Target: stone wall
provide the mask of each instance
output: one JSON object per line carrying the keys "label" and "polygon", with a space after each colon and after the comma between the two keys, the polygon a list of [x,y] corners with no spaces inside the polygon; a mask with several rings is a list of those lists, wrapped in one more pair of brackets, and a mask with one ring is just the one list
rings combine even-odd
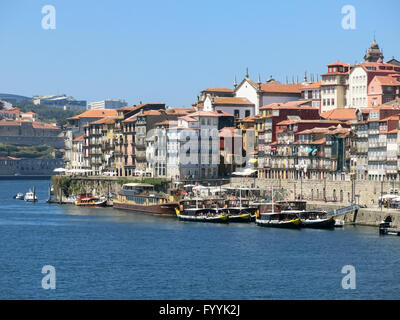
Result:
{"label": "stone wall", "polygon": [[52,147],[58,149],[64,148],[64,139],[61,137],[45,137],[23,136],[0,136],[0,142],[3,143],[13,145],[22,146],[45,145],[51,146]]}
{"label": "stone wall", "polygon": [[63,159],[22,159],[16,160],[6,159],[8,160],[2,159],[0,162],[0,176],[13,176],[17,175],[24,176],[50,176],[54,174],[54,169],[58,168],[63,166]]}
{"label": "stone wall", "polygon": [[[231,186],[254,186],[261,188],[270,188],[270,187],[287,189],[290,200],[294,199],[296,195],[300,195],[301,191],[306,200],[319,200],[324,201],[324,194],[323,190],[325,189],[326,200],[333,203],[346,204],[350,203],[352,199],[352,181],[348,180],[341,181],[333,180],[281,180],[269,179],[247,178],[235,178],[231,178]],[[365,180],[365,181],[355,180],[355,199],[357,204],[370,206],[377,203],[382,189],[383,194],[390,193],[393,187],[399,189],[398,182],[383,181],[385,182]]]}

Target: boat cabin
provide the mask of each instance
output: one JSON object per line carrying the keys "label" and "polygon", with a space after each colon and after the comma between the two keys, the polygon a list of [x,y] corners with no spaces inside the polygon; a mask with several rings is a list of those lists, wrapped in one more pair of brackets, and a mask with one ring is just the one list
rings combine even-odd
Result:
{"label": "boat cabin", "polygon": [[296,200],[292,201],[280,201],[277,203],[281,206],[281,210],[283,211],[292,210],[301,211],[305,211],[306,209],[306,201],[299,200]]}

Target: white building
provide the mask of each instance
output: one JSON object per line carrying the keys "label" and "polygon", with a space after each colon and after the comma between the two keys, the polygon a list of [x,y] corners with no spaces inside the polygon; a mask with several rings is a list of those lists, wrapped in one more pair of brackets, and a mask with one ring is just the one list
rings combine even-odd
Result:
{"label": "white building", "polygon": [[204,101],[204,106],[203,111],[217,111],[219,110],[228,113],[232,115],[237,119],[242,119],[251,116],[255,115],[255,105],[246,98],[236,97],[214,97],[210,95],[207,95]]}
{"label": "white building", "polygon": [[246,76],[239,85],[234,84],[235,88],[234,93],[235,97],[239,97],[248,99],[255,107],[255,114],[259,114],[259,109],[261,106],[268,105],[274,103],[284,103],[289,101],[293,101],[301,99],[301,90],[304,85],[300,83],[292,84],[282,84],[279,82],[272,79],[268,80],[267,83],[261,83],[260,77],[257,83],[253,82],[249,77],[247,73]]}
{"label": "white building", "polygon": [[88,105],[88,109],[116,109],[124,107],[128,105],[126,101],[121,99],[105,99],[105,100],[94,102],[90,102]]}
{"label": "white building", "polygon": [[215,178],[218,176],[219,152],[219,143],[218,120],[219,114],[215,112],[199,111],[185,116],[179,117],[177,121],[165,121],[157,124],[153,134],[147,138],[147,146],[146,153],[148,170],[152,172],[154,177],[161,177],[177,179],[186,179]]}

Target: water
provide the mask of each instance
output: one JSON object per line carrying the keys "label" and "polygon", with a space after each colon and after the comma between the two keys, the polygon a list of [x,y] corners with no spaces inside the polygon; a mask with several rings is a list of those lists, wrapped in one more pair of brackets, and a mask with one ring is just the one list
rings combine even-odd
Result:
{"label": "water", "polygon": [[[49,180],[0,180],[0,299],[400,299],[400,274],[398,270],[400,259],[400,237],[379,236],[377,228],[363,227],[347,227],[330,231],[326,230],[286,230],[263,228],[250,224],[237,224],[223,225],[180,222],[173,218],[163,218],[130,213],[109,208],[80,208],[70,205],[46,205]],[[46,264],[56,268],[56,290],[46,290],[42,289],[42,268]],[[341,285],[344,275],[341,271],[344,265],[353,265],[356,270],[356,290],[344,290]],[[35,204],[12,199],[13,195],[19,192],[27,192],[35,184],[39,201]]]}

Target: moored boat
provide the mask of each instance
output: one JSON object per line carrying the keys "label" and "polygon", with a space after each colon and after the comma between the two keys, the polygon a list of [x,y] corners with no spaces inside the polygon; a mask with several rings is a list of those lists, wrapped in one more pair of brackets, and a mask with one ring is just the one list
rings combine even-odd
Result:
{"label": "moored boat", "polygon": [[301,227],[310,228],[327,229],[334,228],[336,222],[334,218],[332,217],[328,217],[325,211],[310,210],[310,211],[299,212],[299,215],[298,215],[301,220]]}
{"label": "moored boat", "polygon": [[79,206],[98,207],[102,207],[106,206],[107,202],[107,199],[100,199],[97,197],[92,196],[92,194],[88,193],[83,193],[78,195],[76,201],[75,200],[75,205]]}
{"label": "moored boat", "polygon": [[218,204],[210,200],[198,199],[184,199],[179,202],[179,207],[175,208],[177,218],[182,221],[199,222],[221,223],[225,223],[229,222],[228,215],[224,211],[224,207],[219,207]]}
{"label": "moored boat", "polygon": [[225,205],[224,212],[228,217],[229,222],[250,222],[255,221],[255,217],[256,217],[255,213],[257,209],[256,207],[250,207],[248,199],[244,199],[238,198],[240,199],[232,199],[226,200]]}
{"label": "moored boat", "polygon": [[22,193],[17,193],[13,198],[17,200],[24,200],[24,194]]}
{"label": "moored boat", "polygon": [[260,216],[256,220],[256,224],[263,227],[289,228],[295,229],[300,228],[301,224],[301,220],[297,216],[296,214],[289,211],[285,211],[283,212],[276,212],[260,213]]}
{"label": "moored boat", "polygon": [[179,203],[170,200],[165,194],[154,192],[154,186],[150,184],[134,183],[128,183],[123,185],[121,191],[113,201],[113,207],[116,209],[121,209],[141,213],[145,213],[166,216],[176,216],[175,209]]}
{"label": "moored boat", "polygon": [[38,200],[37,196],[36,195],[34,191],[33,193],[30,189],[29,192],[26,193],[24,197],[24,200],[28,202],[37,202]]}

